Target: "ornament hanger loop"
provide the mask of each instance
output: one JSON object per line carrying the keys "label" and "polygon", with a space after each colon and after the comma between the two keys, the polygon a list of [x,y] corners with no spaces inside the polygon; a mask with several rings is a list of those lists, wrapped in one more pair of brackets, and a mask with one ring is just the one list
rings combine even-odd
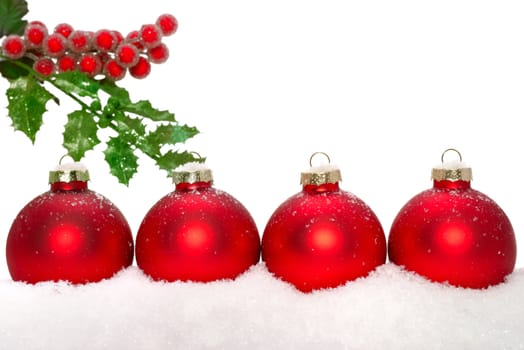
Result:
{"label": "ornament hanger loop", "polygon": [[59,160],[59,165],[62,165],[62,160],[63,162],[64,158],[69,157],[74,163],[74,159],[68,154],[64,154]]}
{"label": "ornament hanger loop", "polygon": [[311,156],[309,161],[310,167],[313,167],[312,161],[313,163],[313,159],[315,156],[322,155],[326,157],[329,165],[331,163],[330,158],[325,152],[314,152]]}
{"label": "ornament hanger loop", "polygon": [[442,153],[441,158],[441,162],[444,163],[444,160],[445,154],[451,151],[455,152],[458,156],[460,162],[462,162],[462,156],[460,152],[456,149],[452,148],[448,148]]}
{"label": "ornament hanger loop", "polygon": [[195,151],[191,151],[190,154],[195,156],[195,158],[200,159],[198,160],[202,159],[202,157],[199,153]]}

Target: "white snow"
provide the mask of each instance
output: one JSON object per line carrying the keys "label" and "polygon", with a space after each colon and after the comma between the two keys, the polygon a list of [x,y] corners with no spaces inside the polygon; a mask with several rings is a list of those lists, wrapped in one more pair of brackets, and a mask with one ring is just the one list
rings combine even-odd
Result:
{"label": "white snow", "polygon": [[209,170],[209,167],[203,163],[197,162],[189,162],[178,167],[173,171],[178,172],[194,172],[205,171]]}
{"label": "white snow", "polygon": [[321,164],[323,165],[319,165],[313,166],[302,172],[305,173],[324,173],[336,171],[341,169],[337,166],[332,164]]}
{"label": "white snow", "polygon": [[69,172],[72,171],[82,171],[84,172],[88,170],[85,164],[81,162],[70,162],[68,163],[60,164],[56,166],[54,170],[57,171]]}
{"label": "white snow", "polygon": [[448,160],[450,161],[446,161],[434,166],[434,169],[445,169],[450,170],[465,169],[470,167],[465,163],[465,162],[457,160]]}
{"label": "white snow", "polygon": [[221,281],[210,283],[152,282],[136,267],[130,267],[111,279],[87,285],[73,286],[63,283],[41,283],[35,286],[5,280],[0,282],[2,297],[0,301],[0,349],[275,349],[524,349],[524,303],[520,302],[524,291],[524,269],[516,270],[505,283],[483,290],[462,289],[429,282],[392,264],[383,265],[368,276],[334,289],[304,294],[272,276],[261,263],[233,281]]}

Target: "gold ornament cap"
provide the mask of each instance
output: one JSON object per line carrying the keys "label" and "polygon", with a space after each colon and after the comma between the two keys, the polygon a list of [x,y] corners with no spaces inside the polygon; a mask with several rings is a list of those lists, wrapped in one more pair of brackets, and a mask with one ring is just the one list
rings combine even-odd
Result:
{"label": "gold ornament cap", "polygon": [[173,184],[187,183],[191,184],[199,182],[213,182],[212,172],[207,166],[202,163],[196,162],[190,162],[176,168],[173,172]]}
{"label": "gold ornament cap", "polygon": [[60,164],[53,170],[49,171],[49,184],[51,184],[59,182],[63,182],[67,183],[71,182],[78,181],[86,182],[90,180],[89,172],[83,163],[77,162],[72,163]]}
{"label": "gold ornament cap", "polygon": [[[468,182],[472,180],[472,169],[465,164],[462,160],[462,156],[458,150],[451,148],[446,150],[442,153],[441,160],[442,164],[437,166],[432,169],[432,179],[436,181],[468,181]],[[458,159],[453,160],[444,162],[444,158],[445,154],[451,151],[457,153]]]}
{"label": "gold ornament cap", "polygon": [[[338,167],[330,164],[330,158],[326,153],[322,152],[315,152],[310,158],[310,167],[308,170],[301,173],[301,185],[313,185],[332,184],[337,183],[342,180],[340,171]],[[312,162],[314,158],[319,155],[323,155],[326,159],[327,157],[328,164],[321,165],[317,166],[313,166]]]}

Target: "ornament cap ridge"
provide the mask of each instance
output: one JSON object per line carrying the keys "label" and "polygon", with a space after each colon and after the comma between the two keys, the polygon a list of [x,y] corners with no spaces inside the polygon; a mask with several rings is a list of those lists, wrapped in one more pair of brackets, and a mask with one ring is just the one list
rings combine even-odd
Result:
{"label": "ornament cap ridge", "polygon": [[432,179],[437,181],[441,181],[445,180],[450,181],[472,181],[472,173],[471,168],[446,169],[446,168],[432,168]]}
{"label": "ornament cap ridge", "polygon": [[83,163],[77,162],[72,163],[60,164],[54,169],[49,172],[49,184],[60,182],[65,182],[67,183],[75,181],[79,181],[86,182],[90,180],[89,172]]}
{"label": "ornament cap ridge", "polygon": [[341,173],[338,167],[333,165],[325,165],[319,166],[312,167],[306,171],[301,173],[301,185],[320,185],[330,183],[336,183],[342,180],[341,177]]}
{"label": "ornament cap ridge", "polygon": [[173,172],[173,184],[188,183],[190,184],[198,182],[212,182],[213,180],[212,172],[205,164],[197,162],[190,162],[176,168]]}

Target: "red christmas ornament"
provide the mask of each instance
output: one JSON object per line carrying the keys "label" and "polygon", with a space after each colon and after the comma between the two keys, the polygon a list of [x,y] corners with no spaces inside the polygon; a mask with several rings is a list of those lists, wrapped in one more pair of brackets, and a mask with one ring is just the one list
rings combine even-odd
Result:
{"label": "red christmas ornament", "polygon": [[138,230],[136,245],[137,265],[147,274],[156,280],[177,281],[175,280],[205,282],[222,279],[233,279],[259,261],[260,253],[260,238],[254,221],[244,206],[229,194],[212,187],[212,172],[200,163],[190,163],[175,170],[173,178],[176,189],[158,201],[147,213]]}
{"label": "red christmas ornament", "polygon": [[26,205],[15,218],[7,238],[6,253],[8,267],[13,280],[32,283],[63,280],[73,283],[95,282],[112,276],[120,270],[131,265],[133,260],[133,237],[127,221],[119,210],[107,199],[101,195],[88,189],[87,182],[89,178],[88,171],[79,163],[60,166],[49,174],[50,190],[38,196]]}
{"label": "red christmas ornament", "polygon": [[289,198],[277,208],[267,223],[262,239],[262,259],[270,272],[293,285],[302,292],[309,292],[316,289],[336,287],[349,281],[366,275],[386,260],[386,239],[381,225],[375,214],[361,199],[350,193],[339,189],[340,173],[339,169],[331,165],[317,167],[312,167],[301,175],[302,191]]}
{"label": "red christmas ornament", "polygon": [[[516,242],[512,225],[503,210],[491,199],[484,194],[471,188],[471,169],[465,166],[459,152],[449,148],[442,155],[443,166],[434,168],[432,172],[433,188],[422,192],[410,200],[400,211],[394,220],[389,237],[389,258],[393,262],[437,282],[447,282],[456,286],[471,288],[483,288],[503,282],[505,277],[513,271],[516,260]],[[460,162],[444,162],[444,154],[451,149],[459,154]]]}

